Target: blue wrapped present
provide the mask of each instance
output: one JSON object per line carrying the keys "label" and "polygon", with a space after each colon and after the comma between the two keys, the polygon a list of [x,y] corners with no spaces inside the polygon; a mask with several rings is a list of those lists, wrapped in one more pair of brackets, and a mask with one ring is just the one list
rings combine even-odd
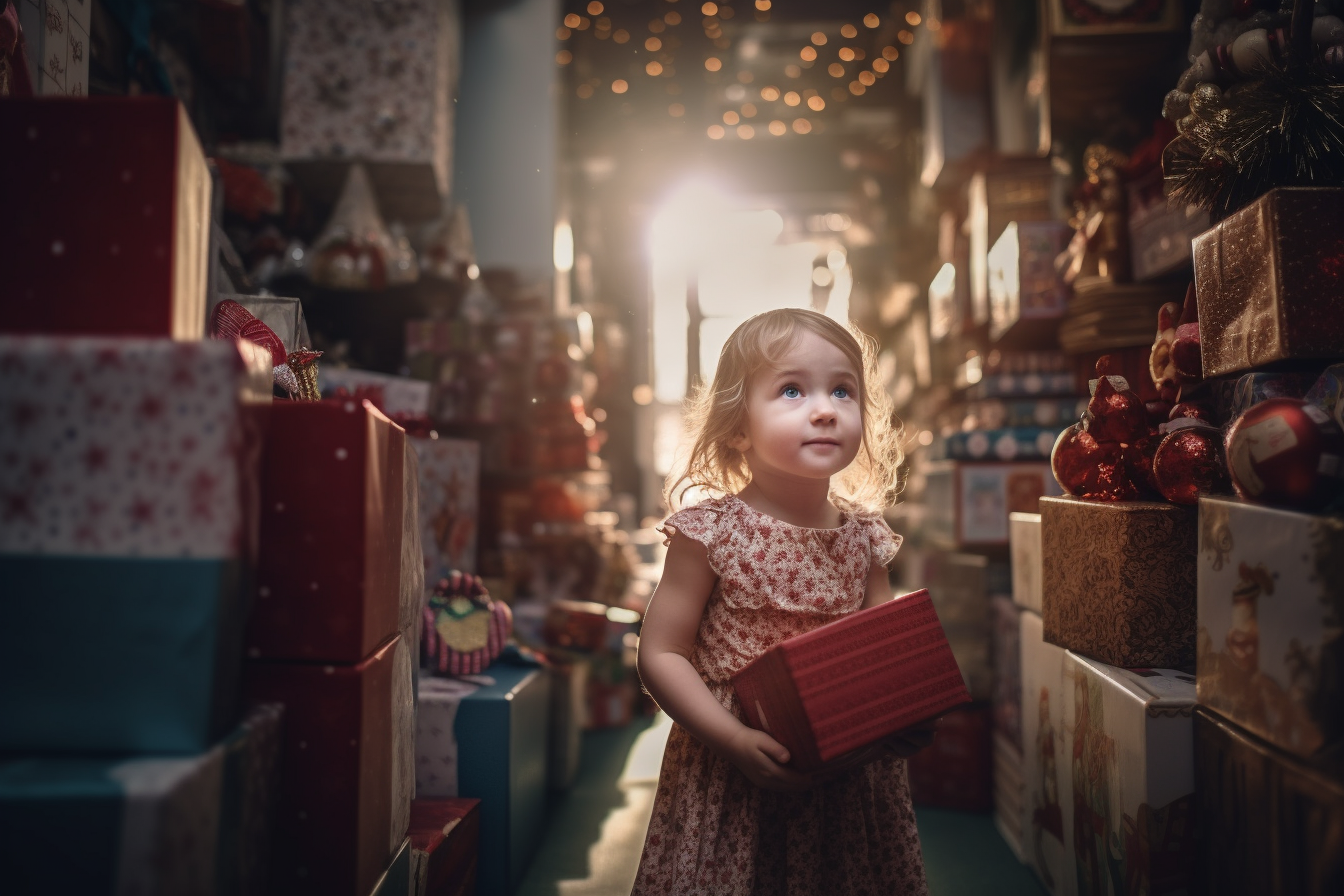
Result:
{"label": "blue wrapped present", "polygon": [[549,680],[543,669],[495,662],[488,671],[495,682],[464,697],[458,706],[454,728],[458,744],[458,795],[480,799],[480,847],[477,886],[480,894],[505,894],[514,892],[539,844],[545,823],[547,776],[548,713],[550,706]]}
{"label": "blue wrapped present", "polygon": [[227,739],[199,755],[187,757],[10,759],[0,762],[0,862],[6,870],[5,892],[82,896],[134,893],[143,896],[174,896],[187,893],[232,896],[258,892],[264,882],[278,760],[280,708],[274,704],[256,707]]}
{"label": "blue wrapped present", "polygon": [[243,606],[242,563],[236,559],[187,559],[0,555],[0,582],[4,582],[5,623],[0,630],[0,749],[9,753],[90,753],[193,754],[205,751],[237,721]]}

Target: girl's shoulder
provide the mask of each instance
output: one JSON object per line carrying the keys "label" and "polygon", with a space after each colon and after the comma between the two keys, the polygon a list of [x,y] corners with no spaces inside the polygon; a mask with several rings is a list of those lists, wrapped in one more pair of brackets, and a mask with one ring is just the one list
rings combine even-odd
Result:
{"label": "girl's shoulder", "polygon": [[833,501],[842,512],[849,524],[863,532],[870,547],[874,562],[885,567],[893,560],[903,541],[902,536],[895,533],[887,522],[884,512],[834,496]]}
{"label": "girl's shoulder", "polygon": [[706,500],[672,513],[658,529],[664,536],[664,544],[670,544],[672,537],[677,534],[682,534],[708,546],[714,541],[724,517],[731,515],[735,505],[730,495]]}

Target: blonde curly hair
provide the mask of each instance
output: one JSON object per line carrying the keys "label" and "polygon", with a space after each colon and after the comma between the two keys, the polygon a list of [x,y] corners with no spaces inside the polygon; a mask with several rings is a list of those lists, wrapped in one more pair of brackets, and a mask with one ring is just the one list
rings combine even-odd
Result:
{"label": "blonde curly hair", "polygon": [[721,495],[738,493],[751,479],[745,456],[731,444],[746,426],[748,380],[758,371],[771,368],[796,342],[803,330],[815,333],[837,347],[853,366],[859,380],[862,437],[860,450],[852,463],[837,475],[832,492],[843,500],[867,510],[880,510],[895,504],[902,487],[901,428],[894,415],[891,399],[883,388],[876,371],[877,342],[862,332],[812,310],[788,308],[759,313],[737,326],[722,348],[713,382],[697,391],[687,402],[686,421],[691,447],[683,462],[669,474],[663,496],[669,508],[675,510],[687,492],[694,489]]}

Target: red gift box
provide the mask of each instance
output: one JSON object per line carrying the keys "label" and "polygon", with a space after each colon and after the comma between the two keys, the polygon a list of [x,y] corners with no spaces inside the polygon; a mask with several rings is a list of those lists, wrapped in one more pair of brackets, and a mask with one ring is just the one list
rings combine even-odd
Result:
{"label": "red gift box", "polygon": [[8,300],[0,329],[7,332],[160,336],[184,340],[201,340],[205,327],[211,180],[199,141],[181,104],[174,99],[155,97],[97,97],[77,101],[10,99],[0,105],[0,146],[5,146],[5,164],[0,167],[0,196],[4,196],[6,238],[0,242],[1,293]]}
{"label": "red gift box", "polygon": [[410,827],[412,892],[418,896],[466,896],[475,892],[480,832],[480,800],[467,798],[414,800],[411,805]]}
{"label": "red gift box", "polygon": [[543,638],[548,646],[591,652],[602,651],[606,645],[608,633],[607,605],[595,602],[564,599],[554,599],[549,604],[543,627]]}
{"label": "red gift box", "polygon": [[371,891],[405,836],[413,779],[404,774],[413,763],[401,757],[413,729],[410,647],[395,635],[357,664],[336,666],[311,663],[253,662],[247,665],[244,688],[247,699],[285,704],[278,818],[270,888],[275,893],[363,896]]}
{"label": "red gift box", "polygon": [[261,539],[256,595],[245,643],[252,658],[355,663],[398,629],[403,521],[404,431],[365,401],[337,400],[317,402],[275,402],[262,470]]}
{"label": "red gift box", "polygon": [[749,724],[772,735],[791,752],[793,766],[805,771],[971,700],[927,590],[921,589],[777,644],[733,676],[733,683]]}

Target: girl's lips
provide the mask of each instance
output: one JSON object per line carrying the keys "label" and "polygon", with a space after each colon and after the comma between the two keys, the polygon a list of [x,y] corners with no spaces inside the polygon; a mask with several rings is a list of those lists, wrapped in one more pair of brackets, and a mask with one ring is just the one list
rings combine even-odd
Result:
{"label": "girl's lips", "polygon": [[821,445],[838,446],[841,444],[839,440],[828,438],[821,438],[806,441],[803,445]]}

